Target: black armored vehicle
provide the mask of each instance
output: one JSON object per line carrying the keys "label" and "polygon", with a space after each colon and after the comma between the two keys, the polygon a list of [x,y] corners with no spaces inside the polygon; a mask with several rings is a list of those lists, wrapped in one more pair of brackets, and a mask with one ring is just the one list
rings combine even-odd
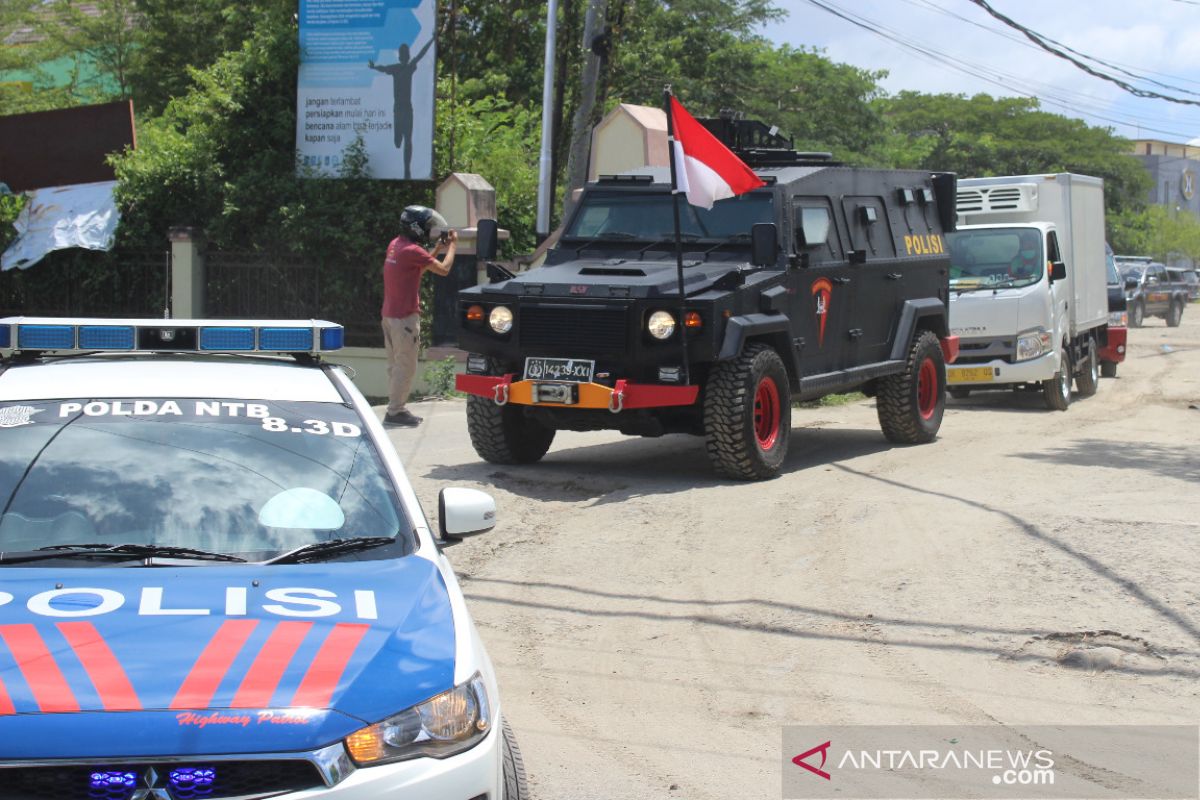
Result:
{"label": "black armored vehicle", "polygon": [[[679,200],[683,254],[680,287],[669,170],[651,167],[590,182],[543,266],[515,276],[491,268],[492,281],[459,292],[459,345],[470,353],[466,373],[457,377],[456,388],[468,394],[468,427],[474,448],[488,462],[507,464],[536,462],[548,451],[557,430],[612,429],[639,436],[686,433],[704,436],[714,468],[735,479],[768,479],[780,470],[788,449],[792,402],[858,389],[876,398],[883,435],[897,443],[926,443],[936,438],[945,404],[945,365],[957,356],[957,339],[948,332],[948,258],[943,235],[954,230],[955,178],[952,174],[845,167],[824,154],[796,153],[789,142],[761,123],[721,118],[700,121],[755,170],[767,185],[704,210]],[[494,223],[481,227],[481,258],[495,257],[489,244]]]}

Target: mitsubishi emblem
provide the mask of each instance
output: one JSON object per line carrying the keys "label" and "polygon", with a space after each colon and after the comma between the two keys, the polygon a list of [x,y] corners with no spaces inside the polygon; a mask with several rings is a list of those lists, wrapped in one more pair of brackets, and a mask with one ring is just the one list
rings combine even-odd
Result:
{"label": "mitsubishi emblem", "polygon": [[142,786],[136,788],[130,797],[130,800],[172,800],[164,776],[160,775],[154,767],[148,767],[141,776]]}

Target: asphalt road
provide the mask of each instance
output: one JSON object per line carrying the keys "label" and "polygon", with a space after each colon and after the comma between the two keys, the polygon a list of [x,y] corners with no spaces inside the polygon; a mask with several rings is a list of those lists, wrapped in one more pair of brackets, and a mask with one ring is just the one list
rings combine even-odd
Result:
{"label": "asphalt road", "polygon": [[482,464],[468,442],[462,401],[416,404],[426,424],[390,434],[428,513],[436,511],[436,492],[448,484],[491,491],[500,507],[498,528],[449,550],[500,677],[505,712],[517,731],[536,798],[549,799],[778,798],[781,790],[781,727],[788,724],[1197,723],[1200,705],[1200,305],[1193,304],[1176,330],[1155,319],[1130,334],[1130,357],[1091,399],[1076,398],[1067,412],[1046,412],[1038,396],[1003,392],[949,401],[940,438],[927,446],[895,447],[884,441],[872,401],[794,412],[791,452],[781,477],[761,484],[715,480],[699,438],[632,439],[609,433],[561,433],[544,462],[524,468]]}

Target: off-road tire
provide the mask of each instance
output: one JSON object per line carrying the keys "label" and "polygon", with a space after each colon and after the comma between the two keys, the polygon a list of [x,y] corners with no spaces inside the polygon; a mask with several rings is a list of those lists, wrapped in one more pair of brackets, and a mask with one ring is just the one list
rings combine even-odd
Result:
{"label": "off-road tire", "polygon": [[1071,366],[1068,353],[1064,349],[1060,369],[1052,378],[1042,381],[1042,395],[1047,408],[1051,410],[1066,411],[1070,404],[1071,396]]}
{"label": "off-road tire", "polygon": [[1109,378],[1113,378],[1117,377],[1118,366],[1118,362],[1104,361],[1100,363],[1100,372],[1102,377]]}
{"label": "off-road tire", "polygon": [[955,399],[965,399],[969,397],[972,390],[968,388],[948,388],[947,393]]}
{"label": "off-road tire", "polygon": [[1093,338],[1088,337],[1087,348],[1087,354],[1084,361],[1080,366],[1080,371],[1075,377],[1075,384],[1080,397],[1090,397],[1096,394],[1099,384],[1100,368],[1097,344]]}
{"label": "off-road tire", "polygon": [[763,480],[777,475],[786,457],[791,429],[791,400],[788,374],[780,356],[769,345],[749,344],[738,358],[718,363],[712,370],[706,384],[703,414],[707,451],[714,470],[724,477],[743,480]]}
{"label": "off-road tire", "polygon": [[901,444],[918,444],[931,442],[936,438],[944,413],[946,397],[946,371],[943,351],[937,336],[932,331],[920,331],[910,347],[904,372],[881,378],[876,400],[878,420],[885,437],[891,442]]}
{"label": "off-road tire", "polygon": [[507,404],[499,407],[492,399],[472,395],[467,397],[467,425],[471,443],[479,456],[490,463],[510,465],[534,463],[541,459],[550,447],[557,431],[525,416],[523,408]]}
{"label": "off-road tire", "polygon": [[503,784],[503,800],[527,800],[531,797],[528,787],[523,760],[514,735],[507,720],[503,720],[502,729]]}
{"label": "off-road tire", "polygon": [[1141,328],[1144,323],[1144,305],[1142,300],[1134,303],[1132,308],[1129,309],[1128,319],[1130,327],[1135,328]]}
{"label": "off-road tire", "polygon": [[1183,302],[1178,300],[1173,300],[1170,305],[1166,318],[1166,324],[1170,327],[1178,327],[1181,322],[1183,311]]}

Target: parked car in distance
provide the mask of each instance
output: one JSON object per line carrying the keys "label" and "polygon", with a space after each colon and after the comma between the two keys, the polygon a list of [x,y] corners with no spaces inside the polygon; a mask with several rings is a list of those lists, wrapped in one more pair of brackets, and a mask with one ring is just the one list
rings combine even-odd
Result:
{"label": "parked car in distance", "polygon": [[1167,270],[1172,282],[1184,285],[1188,291],[1188,301],[1194,301],[1200,298],[1200,274],[1195,268],[1173,267],[1168,267]]}
{"label": "parked car in distance", "polygon": [[1173,283],[1165,265],[1157,262],[1129,265],[1123,270],[1130,327],[1140,328],[1148,316],[1164,317],[1169,327],[1177,327],[1180,323],[1184,307],[1188,301],[1188,290],[1185,283]]}

